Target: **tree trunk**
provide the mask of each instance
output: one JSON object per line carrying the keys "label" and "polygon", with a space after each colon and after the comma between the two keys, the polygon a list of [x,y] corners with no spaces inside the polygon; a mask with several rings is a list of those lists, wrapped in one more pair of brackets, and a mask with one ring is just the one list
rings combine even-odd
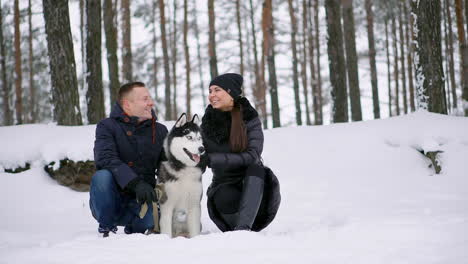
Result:
{"label": "tree trunk", "polygon": [[413,5],[413,15],[415,15],[417,28],[416,35],[416,59],[415,57],[418,101],[418,108],[426,109],[431,112],[447,114],[447,110],[446,103],[444,85],[444,79],[442,63],[440,17],[440,1],[428,0],[421,0]]}
{"label": "tree trunk", "polygon": [[462,11],[463,5],[462,0],[455,0],[455,9],[456,13],[457,25],[459,44],[460,55],[461,67],[460,66],[461,78],[462,96],[464,112],[465,116],[468,116],[468,46],[466,42],[465,36],[465,32],[463,22],[463,15]]}
{"label": "tree trunk", "polygon": [[117,29],[114,23],[114,12],[112,2],[112,0],[104,0],[103,6],[104,24],[106,43],[107,56],[109,77],[110,106],[112,107],[113,103],[117,101],[118,93],[120,86],[119,76],[118,69],[118,62],[117,51],[118,47],[117,42]]}
{"label": "tree trunk", "polygon": [[218,74],[217,62],[216,47],[216,40],[215,35],[216,37],[215,24],[214,2],[214,0],[208,0],[208,4],[209,26],[209,41],[208,45],[209,55],[209,59],[210,69],[211,79],[215,78]]}
{"label": "tree trunk", "polygon": [[414,21],[412,16],[410,16],[410,12],[408,10],[406,1],[403,1],[404,11],[406,17],[406,21],[410,23],[408,23],[406,29],[407,49],[408,49],[407,54],[408,77],[410,99],[410,108],[413,113],[415,110],[415,103],[413,77],[413,60],[414,44],[413,23]]}
{"label": "tree trunk", "polygon": [[238,37],[240,53],[240,73],[243,77],[244,75],[244,56],[243,47],[242,34],[241,17],[240,12],[241,14],[240,5],[240,0],[236,0],[236,17],[238,29]]}
{"label": "tree trunk", "polygon": [[80,20],[80,41],[81,61],[81,74],[80,89],[83,90],[85,89],[86,68],[86,62],[85,64],[86,59],[85,44],[85,24],[84,17],[85,19],[84,8],[84,4],[85,0],[79,0]]}
{"label": "tree trunk", "polygon": [[447,24],[446,27],[448,36],[447,37],[448,68],[448,74],[450,83],[452,100],[453,102],[453,108],[455,109],[458,107],[457,102],[456,87],[454,65],[454,59],[453,36],[452,21],[451,12],[449,6],[449,2],[448,0],[444,0],[445,6],[444,11],[445,9],[445,16],[447,20]]}
{"label": "tree trunk", "polygon": [[280,117],[280,113],[278,95],[277,77],[276,74],[274,43],[274,30],[273,17],[272,0],[264,0],[263,4],[262,15],[263,46],[264,55],[268,65],[269,77],[271,107],[273,128],[281,126]]}
{"label": "tree trunk", "polygon": [[386,48],[387,68],[387,73],[388,93],[388,101],[389,115],[390,117],[393,115],[392,110],[392,98],[391,79],[391,72],[390,67],[391,67],[389,50],[390,48],[389,43],[388,24],[388,16],[386,16],[384,22],[385,20],[385,42]]}
{"label": "tree trunk", "polygon": [[[303,89],[305,107],[306,115],[306,125],[312,125],[310,117],[309,102],[308,94],[307,69],[307,59],[308,55],[307,53],[308,49],[307,44],[308,37],[307,32],[310,31],[308,25],[308,11],[307,0],[303,0],[302,3],[302,51],[301,70],[301,74]],[[313,57],[312,54],[309,55]],[[309,45],[313,45],[312,43]]]}
{"label": "tree trunk", "polygon": [[264,71],[260,67],[264,68],[259,64],[258,53],[257,49],[256,30],[254,20],[254,13],[253,4],[252,0],[249,0],[250,6],[250,18],[251,28],[252,32],[251,32],[253,44],[254,62],[255,84],[254,94],[255,100],[255,108],[259,110],[263,121],[263,127],[266,128],[268,124],[268,119],[266,107],[266,85],[264,79]]}
{"label": "tree trunk", "polygon": [[54,119],[60,125],[82,125],[76,74],[76,70],[69,16],[68,0],[43,0],[43,12],[44,16],[50,67],[52,87],[52,99],[54,115]]}
{"label": "tree trunk", "polygon": [[320,26],[319,19],[319,0],[315,0],[314,5],[314,15],[315,27],[316,35],[315,40],[316,44],[315,46],[317,53],[316,51],[317,57],[316,55],[317,77],[317,85],[318,105],[318,117],[315,122],[316,125],[322,125],[323,123],[323,102],[322,93],[321,68],[320,58],[321,56],[319,30]]}
{"label": "tree trunk", "polygon": [[378,82],[376,64],[376,54],[374,32],[374,13],[372,9],[373,0],[365,0],[365,4],[367,25],[368,42],[369,50],[369,58],[371,74],[372,97],[373,99],[373,109],[374,119],[380,119],[380,106],[378,90]]}
{"label": "tree trunk", "polygon": [[12,116],[12,112],[10,106],[10,85],[8,82],[6,71],[7,71],[6,66],[5,57],[6,59],[5,42],[3,32],[3,26],[4,28],[3,19],[3,10],[1,0],[0,3],[0,56],[1,78],[3,90],[2,99],[3,99],[2,103],[3,107],[3,119],[4,125],[8,126],[13,124]]}
{"label": "tree trunk", "polygon": [[105,117],[102,76],[101,53],[101,5],[100,0],[86,0],[86,11],[87,27],[86,34],[87,32],[86,41],[86,59],[87,69],[86,80],[88,87],[86,95],[87,103],[88,103],[87,112],[88,120],[90,124],[96,124]]}
{"label": "tree trunk", "polygon": [[[444,30],[444,36],[445,52],[443,56],[445,65],[444,72],[445,76],[449,76],[449,51],[448,38],[447,13],[445,12],[445,8],[442,7],[443,11],[442,16],[442,22]],[[447,107],[448,113],[450,113],[452,109],[451,100],[450,96],[451,86],[449,78],[445,78],[446,91],[448,94],[446,94],[447,102]]]}
{"label": "tree trunk", "polygon": [[296,37],[297,29],[297,22],[293,5],[292,0],[288,0],[289,13],[291,21],[291,44],[293,59],[292,63],[293,71],[293,87],[295,102],[296,124],[300,126],[302,123],[302,116],[301,105],[299,95],[299,83],[298,70],[297,47]]}
{"label": "tree trunk", "polygon": [[343,9],[343,24],[345,44],[346,58],[347,71],[351,109],[352,116],[351,117],[352,121],[362,121],[362,113],[360,97],[359,79],[358,68],[358,62],[356,49],[355,30],[354,24],[353,4],[353,0],[341,0]]}
{"label": "tree trunk", "polygon": [[203,101],[203,105],[206,106],[207,104],[207,98],[205,94],[206,88],[204,84],[203,77],[203,63],[201,55],[200,35],[199,31],[197,17],[198,17],[197,10],[196,5],[197,7],[197,0],[194,0],[194,7],[193,11],[194,23],[194,28],[197,45],[197,50],[198,70],[200,82],[200,87]]}
{"label": "tree trunk", "polygon": [[22,98],[22,71],[21,48],[21,44],[20,40],[21,36],[20,29],[20,20],[19,5],[18,0],[14,0],[14,36],[15,58],[15,82],[16,100],[15,104],[16,112],[16,124],[23,124],[23,114],[22,107],[23,109]]}
{"label": "tree trunk", "polygon": [[171,52],[172,68],[172,83],[173,87],[172,108],[173,106],[172,113],[172,120],[177,120],[178,116],[177,105],[177,79],[178,81],[177,74],[177,58],[178,53],[177,46],[177,11],[178,7],[177,6],[177,1],[179,0],[173,0],[173,4],[172,35],[172,43],[171,47],[172,53]]}
{"label": "tree trunk", "polygon": [[394,69],[395,90],[395,96],[396,116],[400,115],[399,93],[399,81],[398,52],[398,42],[396,30],[396,25],[395,14],[391,14],[392,30],[393,44],[394,54],[394,65],[393,63]]}
{"label": "tree trunk", "polygon": [[157,25],[156,27],[157,21],[156,12],[158,7],[157,6],[157,2],[156,0],[152,0],[151,20],[152,30],[152,35],[153,33],[152,40],[153,62],[153,64],[152,85],[154,86],[154,94],[155,106],[154,106],[157,113],[159,113],[159,105],[160,103],[158,91],[158,68],[157,47],[157,35],[156,31],[157,29]]}
{"label": "tree trunk", "polygon": [[183,28],[184,34],[184,51],[185,55],[186,73],[186,113],[188,118],[191,118],[192,114],[191,113],[191,90],[190,75],[191,69],[190,62],[190,58],[188,42],[187,33],[188,35],[188,14],[187,16],[188,11],[187,0],[184,0],[184,30]]}
{"label": "tree trunk", "polygon": [[161,34],[162,48],[164,64],[165,80],[165,119],[170,120],[172,116],[171,98],[170,79],[169,60],[168,51],[168,47],[167,43],[166,34],[165,8],[164,0],[159,0],[160,22]]}
{"label": "tree trunk", "polygon": [[28,19],[29,33],[28,40],[29,56],[28,60],[29,64],[29,77],[30,99],[30,114],[29,112],[30,118],[30,122],[34,124],[37,120],[36,89],[34,85],[34,71],[33,67],[34,63],[33,44],[33,38],[32,19],[31,0],[28,0]]}
{"label": "tree trunk", "polygon": [[130,4],[130,0],[121,0],[122,18],[122,66],[123,76],[124,82],[132,82],[133,80],[132,62],[131,31],[131,17]]}
{"label": "tree trunk", "polygon": [[400,0],[399,4],[398,13],[399,32],[400,38],[400,51],[401,55],[400,58],[401,66],[402,82],[403,104],[403,110],[406,115],[408,113],[407,94],[406,79],[405,58],[404,49],[405,45],[404,32],[403,28],[405,23],[403,22],[403,18],[402,16],[403,10],[402,5],[404,4],[404,0]]}
{"label": "tree trunk", "polygon": [[[307,17],[308,15],[308,24],[310,28],[307,32],[307,36],[309,45],[308,47],[309,53],[309,60],[311,80],[312,98],[313,103],[314,119],[314,125],[322,125],[321,106],[321,94],[319,90],[319,77],[320,75],[318,68],[316,74],[314,59],[314,46],[319,42],[314,42],[312,31],[313,27],[312,18],[312,1],[308,0],[308,9],[307,7],[308,12]],[[318,33],[315,38],[315,39],[319,39]],[[320,56],[317,52],[317,57]]]}
{"label": "tree trunk", "polygon": [[341,22],[341,15],[340,0],[325,0],[325,5],[328,35],[327,47],[328,45],[329,66],[330,78],[332,90],[331,94],[333,106],[332,107],[332,121],[335,123],[348,121],[348,96],[346,86],[346,80],[345,57],[343,47],[343,36]]}

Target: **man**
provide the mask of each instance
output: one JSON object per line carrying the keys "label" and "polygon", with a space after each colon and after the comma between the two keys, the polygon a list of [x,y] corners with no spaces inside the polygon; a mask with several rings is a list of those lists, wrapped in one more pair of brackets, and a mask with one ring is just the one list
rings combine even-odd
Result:
{"label": "man", "polygon": [[153,109],[154,103],[144,83],[138,82],[124,84],[120,89],[118,101],[114,106],[109,118],[104,119],[97,124],[94,151],[94,155],[97,171],[92,178],[90,192],[90,206],[92,214],[99,224],[98,232],[107,237],[110,232],[117,232],[117,226],[125,226],[124,230],[126,234],[137,233],[142,233],[154,227],[152,206],[148,206],[149,210],[142,220],[138,215],[142,204],[156,202],[155,183],[155,172],[163,156],[163,141],[168,132],[165,126],[157,122]]}

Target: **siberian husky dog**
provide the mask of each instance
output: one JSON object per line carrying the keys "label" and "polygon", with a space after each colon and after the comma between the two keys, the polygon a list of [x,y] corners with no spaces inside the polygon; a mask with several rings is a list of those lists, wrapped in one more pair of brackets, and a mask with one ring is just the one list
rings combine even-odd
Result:
{"label": "siberian husky dog", "polygon": [[167,160],[161,163],[158,179],[158,184],[162,193],[159,200],[161,213],[160,224],[161,233],[169,235],[170,237],[183,236],[191,238],[197,235],[201,232],[201,225],[200,221],[201,213],[201,201],[203,189],[202,184],[202,170],[197,166],[200,161],[200,156],[204,154],[205,150],[203,144],[199,123],[200,121],[196,114],[189,122],[184,112],[179,118],[169,133],[164,142],[164,147]]}

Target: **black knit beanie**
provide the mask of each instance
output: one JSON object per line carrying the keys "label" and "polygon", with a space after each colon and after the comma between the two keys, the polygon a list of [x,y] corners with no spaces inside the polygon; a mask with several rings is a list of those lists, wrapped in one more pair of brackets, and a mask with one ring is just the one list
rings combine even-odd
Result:
{"label": "black knit beanie", "polygon": [[235,100],[241,97],[242,91],[243,78],[241,75],[234,73],[225,73],[227,74],[223,74],[216,77],[210,82],[209,87],[213,85],[217,85],[223,89]]}

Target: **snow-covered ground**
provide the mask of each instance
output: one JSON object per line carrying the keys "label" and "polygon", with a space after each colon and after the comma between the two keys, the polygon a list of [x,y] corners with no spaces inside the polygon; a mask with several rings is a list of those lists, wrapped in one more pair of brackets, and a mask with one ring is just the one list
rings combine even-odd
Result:
{"label": "snow-covered ground", "polygon": [[[90,214],[88,203],[89,193],[78,193],[57,184],[42,169],[43,164],[66,157],[74,159],[91,159],[95,126],[73,127],[58,127],[54,125],[28,125],[0,128],[0,167],[9,168],[31,162],[33,169],[17,174],[0,173],[1,184],[0,199],[0,263],[255,263],[357,263],[361,264],[392,263],[428,264],[433,263],[468,263],[468,118],[447,116],[419,112],[390,119],[315,127],[294,127],[265,130],[264,160],[277,174],[281,184],[282,203],[276,219],[268,228],[259,233],[245,232],[221,233],[207,216],[205,196],[202,202],[203,234],[192,239],[179,238],[171,239],[162,235],[125,235],[121,227],[117,234],[105,239],[97,234],[97,224]],[[428,167],[429,161],[415,149],[444,151],[441,155],[442,173],[437,175]],[[203,180],[205,191],[211,179],[211,172],[207,171]]]}

